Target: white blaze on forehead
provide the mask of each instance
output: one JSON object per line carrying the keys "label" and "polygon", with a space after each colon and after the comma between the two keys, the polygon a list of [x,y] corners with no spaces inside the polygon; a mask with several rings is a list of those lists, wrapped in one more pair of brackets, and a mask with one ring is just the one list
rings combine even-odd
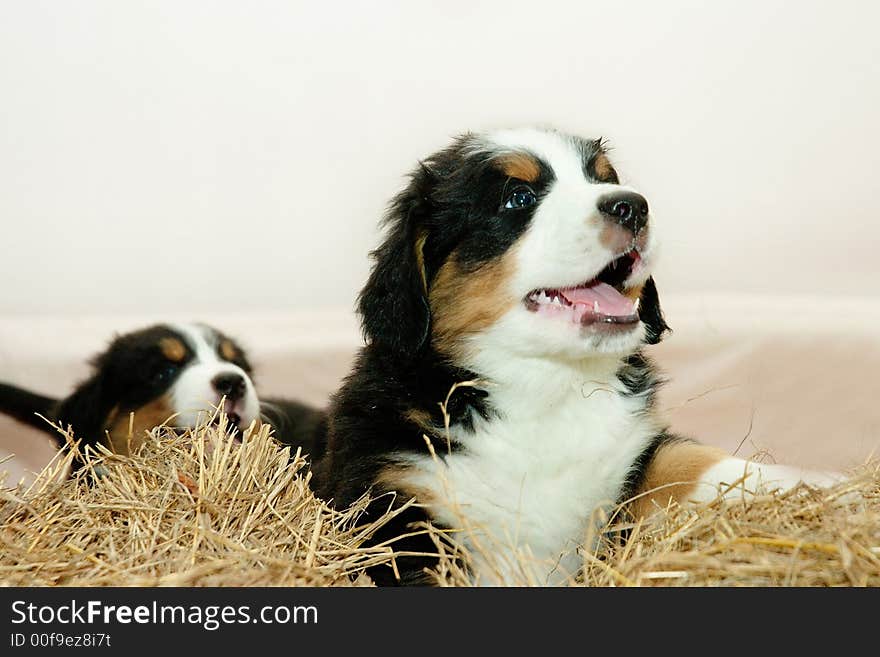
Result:
{"label": "white blaze on forehead", "polygon": [[169,327],[184,337],[187,344],[194,352],[194,359],[201,363],[222,362],[217,353],[218,337],[214,331],[207,327],[194,324],[171,324]]}

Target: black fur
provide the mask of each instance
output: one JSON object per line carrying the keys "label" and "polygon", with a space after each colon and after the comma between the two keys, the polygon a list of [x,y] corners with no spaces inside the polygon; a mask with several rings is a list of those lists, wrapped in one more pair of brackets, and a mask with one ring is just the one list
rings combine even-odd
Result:
{"label": "black fur", "polygon": [[302,454],[312,461],[322,457],[326,449],[327,420],[326,412],[298,401],[279,398],[261,398],[261,416],[264,421],[272,426],[276,440],[283,445],[291,447],[293,453],[297,447],[302,447]]}
{"label": "black fur", "polygon": [[425,166],[414,173],[409,187],[394,200],[386,220],[390,237],[380,248],[372,253],[375,265],[358,302],[365,335],[377,349],[396,354],[406,353],[417,354],[424,346],[430,330],[430,314],[420,266],[417,260],[418,227],[431,212],[430,190],[433,184],[433,173]]}
{"label": "black fur", "polygon": [[666,324],[660,304],[659,297],[654,279],[651,277],[646,281],[640,297],[639,317],[646,327],[646,340],[647,344],[656,344],[660,342],[667,331],[671,331],[670,327]]}
{"label": "black fur", "polygon": [[53,398],[37,394],[9,384],[0,383],[0,410],[22,423],[41,430],[45,430],[47,426],[46,418],[53,416],[58,400]]}
{"label": "black fur", "polygon": [[617,374],[618,379],[624,384],[627,396],[642,396],[645,400],[645,412],[653,408],[658,388],[664,383],[664,379],[660,377],[654,364],[641,350],[626,357]]}

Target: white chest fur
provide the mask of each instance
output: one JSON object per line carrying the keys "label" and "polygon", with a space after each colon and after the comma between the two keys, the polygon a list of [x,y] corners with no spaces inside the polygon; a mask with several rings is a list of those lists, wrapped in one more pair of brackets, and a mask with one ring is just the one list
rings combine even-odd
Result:
{"label": "white chest fur", "polygon": [[491,403],[500,416],[487,421],[478,418],[473,432],[453,429],[451,438],[461,444],[462,450],[443,455],[446,446],[435,442],[438,458],[428,456],[413,458],[409,482],[428,493],[429,507],[434,517],[449,527],[464,530],[457,536],[475,556],[475,576],[482,585],[529,581],[536,584],[559,583],[574,574],[582,560],[575,549],[584,543],[598,507],[614,504],[631,467],[658,429],[643,412],[645,399],[622,396],[622,385],[612,376],[599,381],[580,374],[540,386],[525,373],[520,385],[490,390]]}

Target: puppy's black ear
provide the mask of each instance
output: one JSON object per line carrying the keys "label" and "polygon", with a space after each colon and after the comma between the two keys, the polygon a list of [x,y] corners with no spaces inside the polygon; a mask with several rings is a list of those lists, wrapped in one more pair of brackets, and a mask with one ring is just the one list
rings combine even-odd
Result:
{"label": "puppy's black ear", "polygon": [[645,282],[640,298],[639,305],[639,315],[646,328],[646,335],[645,342],[648,344],[656,344],[660,342],[663,336],[667,331],[671,331],[670,327],[665,322],[660,304],[658,292],[653,277],[651,277]]}
{"label": "puppy's black ear", "polygon": [[365,337],[373,345],[397,355],[415,355],[428,342],[431,320],[430,308],[427,296],[427,282],[424,259],[424,245],[428,235],[425,222],[431,211],[430,193],[435,181],[434,174],[423,165],[412,177],[410,185],[394,199],[384,222],[387,230],[386,238],[379,248],[371,253],[374,263],[371,274],[358,299],[358,305]]}

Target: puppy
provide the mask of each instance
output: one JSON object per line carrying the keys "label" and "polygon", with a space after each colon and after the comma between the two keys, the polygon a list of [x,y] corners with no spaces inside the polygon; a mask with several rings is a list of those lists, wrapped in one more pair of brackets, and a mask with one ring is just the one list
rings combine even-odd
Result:
{"label": "puppy", "polygon": [[[101,442],[117,453],[126,454],[143,444],[146,432],[162,424],[182,428],[191,428],[211,415],[222,399],[228,420],[239,433],[263,417],[273,425],[278,441],[293,446],[302,445],[305,452],[312,450],[311,437],[322,427],[323,412],[291,400],[260,400],[254,386],[251,366],[244,351],[234,340],[215,329],[201,324],[160,324],[116,337],[106,350],[92,361],[93,373],[66,398],[56,399],[31,392],[15,386],[0,383],[0,410],[23,423],[47,432],[63,448],[65,440],[45,419],[72,429],[83,447]],[[75,460],[74,468],[82,465]]]}
{"label": "puppy", "polygon": [[743,488],[794,486],[802,477],[813,483],[830,484],[830,477],[779,466],[750,463],[670,433],[653,402],[660,380],[643,347],[659,342],[668,329],[652,275],[657,255],[657,228],[646,197],[621,182],[602,142],[542,129],[519,129],[465,135],[421,163],[386,215],[386,239],[372,255],[375,265],[358,301],[366,343],[329,410],[326,453],[313,468],[318,494],[343,506],[372,490],[369,518],[416,499],[373,539],[378,543],[397,537],[399,581],[388,568],[371,572],[378,584],[426,583],[426,569],[437,563],[422,555],[438,551],[432,540],[417,529],[427,521],[452,531],[475,555],[471,576],[482,585],[522,581],[516,553],[525,551],[533,557],[531,578],[553,585],[574,576],[582,560],[576,553],[596,521],[595,511],[635,498],[633,514],[645,513],[674,500],[713,500],[722,484],[742,483],[727,495],[743,495]]}

